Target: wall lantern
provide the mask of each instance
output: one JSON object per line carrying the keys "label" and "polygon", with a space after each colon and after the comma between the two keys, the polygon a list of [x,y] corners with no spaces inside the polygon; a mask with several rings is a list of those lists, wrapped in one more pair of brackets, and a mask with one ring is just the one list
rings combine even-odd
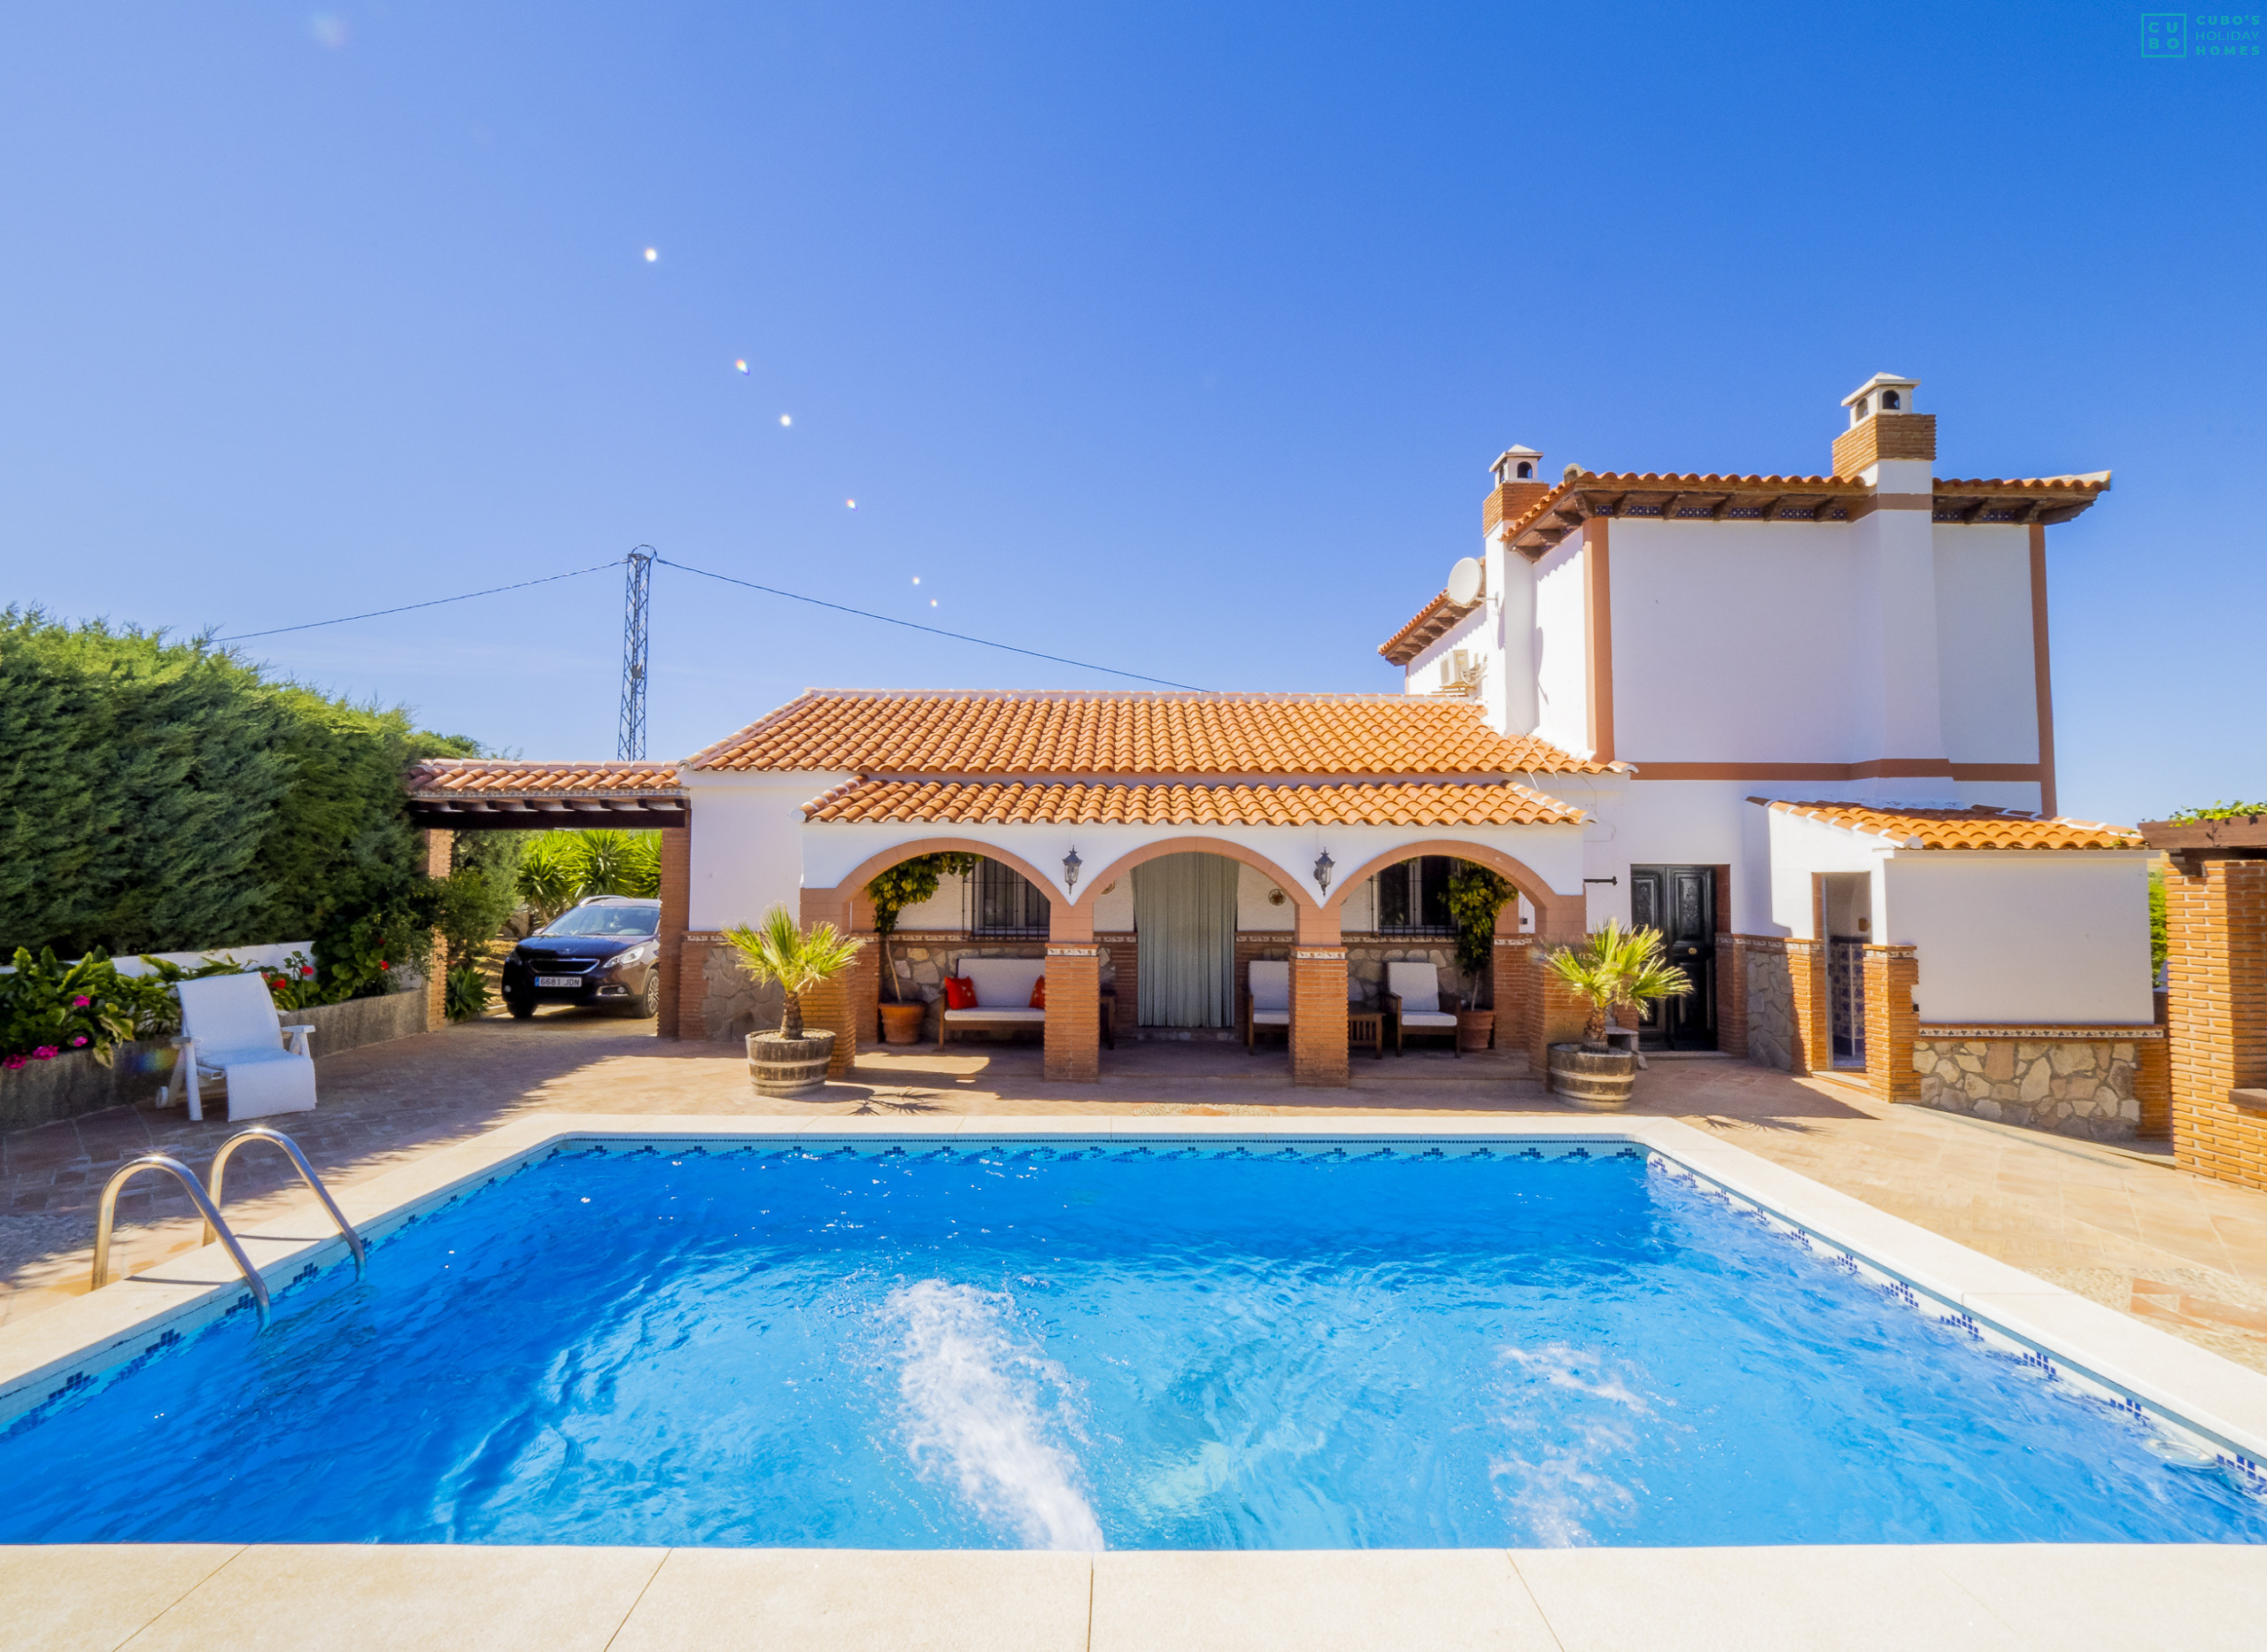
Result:
{"label": "wall lantern", "polygon": [[1074,891],[1082,862],[1074,846],[1064,858],[1062,863],[1064,875],[1066,890]]}
{"label": "wall lantern", "polygon": [[1322,892],[1327,895],[1330,884],[1334,862],[1326,850],[1319,855],[1314,866],[1313,875]]}

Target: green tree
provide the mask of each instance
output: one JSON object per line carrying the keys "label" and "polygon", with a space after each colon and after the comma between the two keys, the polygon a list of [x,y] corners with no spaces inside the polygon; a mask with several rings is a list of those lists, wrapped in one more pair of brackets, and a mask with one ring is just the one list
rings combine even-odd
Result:
{"label": "green tree", "polygon": [[980,857],[966,852],[942,852],[908,859],[883,871],[869,881],[864,892],[874,910],[876,930],[881,945],[883,972],[894,1001],[901,1001],[889,948],[902,910],[934,898],[944,875],[966,876],[973,872]]}
{"label": "green tree", "polygon": [[1517,893],[1509,881],[1488,868],[1463,862],[1451,876],[1447,891],[1447,907],[1455,929],[1455,962],[1459,974],[1473,982],[1466,997],[1467,1007],[1477,1007],[1479,981],[1492,966],[1496,922],[1502,909]]}

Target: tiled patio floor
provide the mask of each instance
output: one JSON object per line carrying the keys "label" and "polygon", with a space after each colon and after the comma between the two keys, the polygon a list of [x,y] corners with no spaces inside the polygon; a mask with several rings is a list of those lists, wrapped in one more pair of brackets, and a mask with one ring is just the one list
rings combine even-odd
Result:
{"label": "tiled patio floor", "polygon": [[[856,1076],[806,1100],[767,1101],[752,1094],[739,1052],[725,1046],[659,1041],[641,1024],[557,1011],[522,1024],[495,1018],[321,1060],[321,1109],[279,1121],[329,1180],[348,1184],[532,1110],[685,1115],[953,1113],[1485,1114],[1564,1113],[1512,1054],[1454,1057],[1443,1049],[1354,1060],[1352,1087],[1339,1092],[1293,1090],[1281,1048],[1251,1057],[1238,1044],[1126,1043],[1103,1055],[1104,1081],[1095,1085],[1048,1085],[1032,1045],[876,1053]],[[1907,1107],[1884,1107],[1842,1083],[1799,1079],[1724,1060],[1658,1060],[1640,1079],[1633,1112],[1684,1117],[1848,1194],[2267,1371],[2267,1196],[2194,1177],[2165,1162]],[[95,1204],[106,1177],[135,1154],[160,1149],[200,1170],[229,1127],[217,1119],[192,1125],[180,1110],[118,1109],[0,1139],[0,1323],[85,1290]],[[185,1196],[145,1177],[121,1200],[120,1269],[134,1271],[193,1245],[199,1235]],[[232,1163],[229,1214],[249,1224],[280,1216],[298,1202],[279,1155],[242,1155]]]}

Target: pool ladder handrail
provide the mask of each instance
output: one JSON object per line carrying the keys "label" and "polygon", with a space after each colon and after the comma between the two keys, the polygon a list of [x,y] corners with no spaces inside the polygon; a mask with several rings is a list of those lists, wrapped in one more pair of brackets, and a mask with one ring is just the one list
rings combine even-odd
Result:
{"label": "pool ladder handrail", "polygon": [[101,1289],[106,1285],[116,1203],[122,1186],[143,1170],[161,1170],[178,1179],[205,1218],[207,1236],[216,1234],[242,1275],[254,1301],[262,1328],[269,1320],[269,1297],[266,1283],[204,1189],[186,1166],[168,1155],[151,1152],[129,1162],[112,1176],[105,1186],[99,1203],[89,1292]]}
{"label": "pool ladder handrail", "polygon": [[346,1217],[295,1142],[283,1133],[263,1125],[246,1128],[226,1139],[215,1154],[207,1173],[208,1206],[204,1237],[208,1244],[214,1239],[223,1195],[223,1180],[227,1162],[238,1148],[255,1142],[266,1142],[279,1147],[290,1160],[303,1179],[336,1224],[353,1257],[359,1280],[367,1277],[367,1248],[364,1240]]}

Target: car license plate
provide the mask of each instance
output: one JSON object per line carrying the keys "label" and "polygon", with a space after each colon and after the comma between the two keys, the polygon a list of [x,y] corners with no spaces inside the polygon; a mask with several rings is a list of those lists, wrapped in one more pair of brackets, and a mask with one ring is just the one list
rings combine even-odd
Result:
{"label": "car license plate", "polygon": [[584,977],[572,976],[538,976],[535,983],[540,988],[579,988],[584,983]]}

